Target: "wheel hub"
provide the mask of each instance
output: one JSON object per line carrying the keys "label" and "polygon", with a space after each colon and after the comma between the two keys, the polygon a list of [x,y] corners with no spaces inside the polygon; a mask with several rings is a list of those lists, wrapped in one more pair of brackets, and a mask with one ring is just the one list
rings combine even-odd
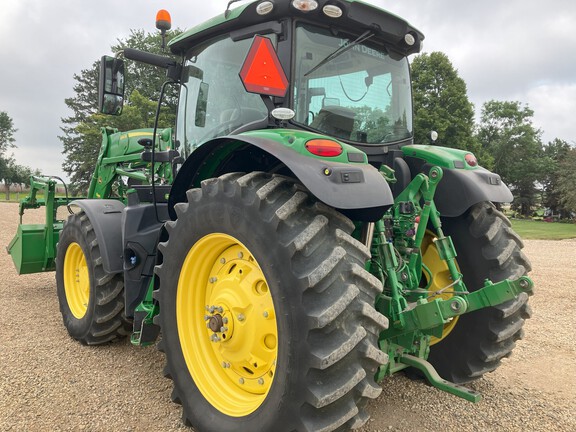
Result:
{"label": "wheel hub", "polygon": [[218,333],[224,331],[224,324],[222,316],[218,314],[210,317],[209,317],[207,325],[209,329],[213,331],[214,333]]}

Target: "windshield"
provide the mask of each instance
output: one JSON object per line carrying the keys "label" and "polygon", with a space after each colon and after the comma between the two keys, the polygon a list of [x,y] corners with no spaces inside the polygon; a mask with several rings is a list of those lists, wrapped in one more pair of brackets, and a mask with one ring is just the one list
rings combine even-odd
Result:
{"label": "windshield", "polygon": [[[358,42],[359,38],[343,34],[335,34],[329,30],[309,25],[299,25],[296,30],[295,55],[295,75],[292,81],[293,85],[294,109],[296,113],[295,121],[301,124],[325,134],[359,143],[372,144],[389,143],[412,137],[412,115],[410,81],[407,59],[393,60],[382,46],[371,44],[371,37],[364,37],[362,42]],[[340,48],[352,43],[352,48],[345,50]]]}

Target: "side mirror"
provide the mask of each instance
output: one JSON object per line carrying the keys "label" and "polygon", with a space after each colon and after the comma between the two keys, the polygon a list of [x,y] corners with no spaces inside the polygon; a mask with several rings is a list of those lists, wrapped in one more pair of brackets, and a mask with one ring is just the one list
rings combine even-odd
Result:
{"label": "side mirror", "polygon": [[122,59],[108,56],[103,56],[100,63],[99,88],[99,111],[104,114],[115,115],[120,115],[122,111],[124,99],[124,64]]}

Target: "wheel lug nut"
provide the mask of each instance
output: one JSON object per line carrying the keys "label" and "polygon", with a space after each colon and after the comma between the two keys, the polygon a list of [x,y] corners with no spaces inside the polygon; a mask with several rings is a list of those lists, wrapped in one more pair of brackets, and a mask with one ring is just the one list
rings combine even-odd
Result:
{"label": "wheel lug nut", "polygon": [[223,323],[226,324],[229,322],[228,318],[226,317],[223,318]]}
{"label": "wheel lug nut", "polygon": [[226,263],[226,259],[225,258],[221,258],[220,261],[221,264],[225,264]]}
{"label": "wheel lug nut", "polygon": [[212,317],[209,315],[204,315],[204,319],[205,321],[210,319]]}
{"label": "wheel lug nut", "polygon": [[220,328],[220,332],[224,333],[224,331],[225,333],[228,329],[229,328],[224,326]]}
{"label": "wheel lug nut", "polygon": [[219,342],[221,340],[220,337],[219,337],[215,334],[214,333],[211,337],[211,341],[214,342]]}
{"label": "wheel lug nut", "polygon": [[220,312],[218,313],[223,313],[223,308],[221,306],[217,306],[219,307],[216,307],[216,311]]}
{"label": "wheel lug nut", "polygon": [[242,259],[243,257],[243,253],[241,252],[239,252],[237,256],[238,256],[238,258]]}
{"label": "wheel lug nut", "polygon": [[269,317],[269,313],[268,311],[264,311],[263,314],[264,318],[268,318]]}
{"label": "wheel lug nut", "polygon": [[258,380],[258,384],[262,385],[264,384],[264,380],[263,378],[259,378]]}
{"label": "wheel lug nut", "polygon": [[214,313],[216,309],[215,306],[210,306],[209,311],[212,315]]}
{"label": "wheel lug nut", "polygon": [[238,321],[240,321],[241,322],[245,320],[245,316],[241,313],[240,314],[239,313],[237,317]]}
{"label": "wheel lug nut", "polygon": [[244,384],[244,382],[245,382],[243,378],[240,378],[239,381],[240,384]]}
{"label": "wheel lug nut", "polygon": [[218,278],[217,280],[217,277],[210,277],[209,280],[210,283],[214,283],[217,282]]}

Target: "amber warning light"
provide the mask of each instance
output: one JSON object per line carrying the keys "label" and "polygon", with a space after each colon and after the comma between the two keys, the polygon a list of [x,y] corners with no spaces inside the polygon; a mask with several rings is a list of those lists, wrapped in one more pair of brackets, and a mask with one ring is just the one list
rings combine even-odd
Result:
{"label": "amber warning light", "polygon": [[288,87],[288,81],[272,43],[270,39],[262,36],[255,36],[254,40],[247,55],[239,75],[245,88],[248,92],[266,95],[282,97],[285,95]]}
{"label": "amber warning light", "polygon": [[165,31],[170,30],[171,26],[171,17],[168,11],[162,9],[157,12],[156,19],[156,26],[158,30]]}
{"label": "amber warning light", "polygon": [[157,12],[156,19],[156,28],[161,31],[162,43],[162,49],[164,50],[166,46],[166,32],[171,29],[171,17],[168,11],[162,9]]}

